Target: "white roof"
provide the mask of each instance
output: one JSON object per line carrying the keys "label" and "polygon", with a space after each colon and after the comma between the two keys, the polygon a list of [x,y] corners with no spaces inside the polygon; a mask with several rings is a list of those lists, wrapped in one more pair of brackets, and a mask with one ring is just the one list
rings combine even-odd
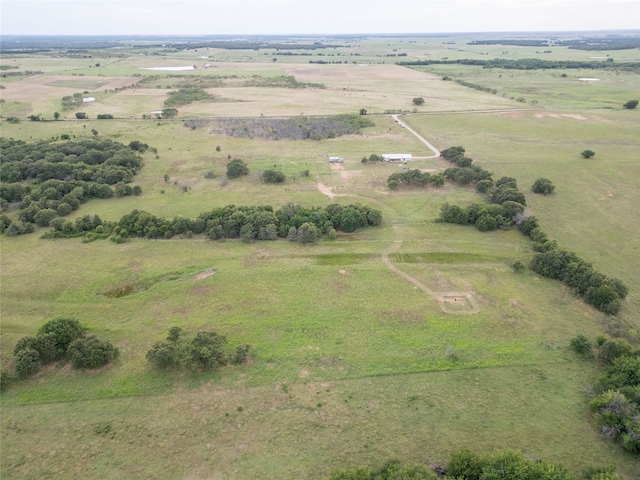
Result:
{"label": "white roof", "polygon": [[87,97],[83,98],[83,100],[84,103],[91,102],[95,101],[95,98],[93,97]]}

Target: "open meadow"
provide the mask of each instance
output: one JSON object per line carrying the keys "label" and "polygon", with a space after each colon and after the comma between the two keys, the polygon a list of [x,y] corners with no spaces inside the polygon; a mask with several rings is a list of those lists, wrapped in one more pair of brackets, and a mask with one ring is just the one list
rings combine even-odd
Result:
{"label": "open meadow", "polygon": [[[73,316],[119,348],[116,360],[97,370],[75,370],[66,362],[52,364],[1,392],[2,479],[120,478],[323,479],[339,466],[378,465],[385,459],[445,465],[451,453],[464,448],[480,453],[509,448],[566,465],[577,478],[586,466],[614,464],[623,480],[640,479],[639,459],[600,435],[589,410],[587,390],[600,373],[597,363],[578,357],[568,346],[575,335],[623,337],[638,349],[640,297],[638,194],[640,187],[640,111],[621,107],[640,92],[640,74],[625,70],[505,70],[455,64],[398,66],[396,54],[406,51],[408,61],[436,58],[538,57],[582,61],[593,55],[632,61],[634,51],[588,52],[553,46],[553,54],[535,53],[541,48],[467,44],[468,38],[348,38],[327,40],[341,46],[302,56],[277,55],[283,50],[227,50],[215,48],[169,52],[160,48],[89,51],[89,59],[48,53],[9,56],[2,62],[36,74],[2,78],[2,137],[20,140],[109,138],[127,145],[136,139],[150,146],[132,183],[141,187],[143,195],[89,200],[68,218],[91,215],[115,222],[136,208],[164,218],[189,217],[227,205],[272,205],[276,210],[289,202],[309,206],[361,203],[382,211],[382,223],[308,244],[286,241],[211,240],[202,234],[156,239],[135,238],[125,243],[77,238],[42,239],[43,227],[30,234],[0,237],[0,343],[3,368],[12,367],[14,344],[52,317]],[[558,281],[512,269],[514,261],[528,263],[534,254],[531,241],[515,229],[488,232],[435,221],[446,202],[464,205],[483,200],[471,185],[388,188],[386,179],[406,165],[360,160],[373,154],[405,152],[415,157],[408,167],[437,174],[452,166],[389,115],[404,112],[400,119],[440,150],[457,145],[496,178],[513,176],[544,231],[563,248],[577,253],[606,275],[620,279],[630,288],[619,315],[611,317],[594,309]],[[174,326],[226,335],[230,345],[251,344],[251,356],[245,364],[224,366],[212,373],[156,370],[144,354]],[[373,123],[358,133],[317,140],[239,138],[216,131],[218,118],[281,119],[364,113]],[[176,118],[160,118],[169,94],[196,84],[212,98],[179,106]],[[251,173],[236,180],[224,177],[231,158],[244,159]],[[539,176],[549,178],[557,188],[551,196],[534,195],[530,187]],[[63,97],[76,93],[96,100],[63,110]],[[266,184],[259,175],[270,168],[285,173],[285,183]],[[498,90],[491,94],[455,82],[460,79]],[[194,65],[195,71],[140,70]],[[129,287],[132,293],[114,299],[108,292]],[[5,212],[14,221],[19,215],[17,203]],[[343,62],[339,64],[309,63],[309,58]],[[587,148],[597,152],[591,160],[579,156]],[[329,164],[329,156],[343,156],[345,163]],[[112,114],[113,120],[97,120],[97,114]]]}

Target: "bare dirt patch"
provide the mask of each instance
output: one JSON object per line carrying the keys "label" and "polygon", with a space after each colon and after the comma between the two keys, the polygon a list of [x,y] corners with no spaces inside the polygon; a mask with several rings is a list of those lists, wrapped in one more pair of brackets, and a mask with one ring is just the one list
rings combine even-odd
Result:
{"label": "bare dirt patch", "polygon": [[448,313],[455,313],[470,314],[479,312],[479,307],[475,299],[472,294],[464,292],[449,292],[438,295],[437,299],[443,312]]}
{"label": "bare dirt patch", "polygon": [[346,180],[351,178],[362,174],[362,170],[355,170],[351,171],[343,170],[340,173],[341,178]]}
{"label": "bare dirt patch", "polygon": [[197,280],[203,280],[210,277],[215,275],[216,272],[212,269],[208,269],[198,274],[196,277]]}

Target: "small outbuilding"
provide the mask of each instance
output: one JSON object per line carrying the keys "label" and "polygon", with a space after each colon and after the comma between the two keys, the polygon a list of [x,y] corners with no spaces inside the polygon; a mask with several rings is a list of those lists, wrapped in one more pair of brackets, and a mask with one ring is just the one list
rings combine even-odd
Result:
{"label": "small outbuilding", "polygon": [[82,99],[84,104],[85,103],[94,102],[96,100],[95,97],[86,97]]}
{"label": "small outbuilding", "polygon": [[382,154],[382,157],[384,161],[389,162],[401,162],[406,163],[411,161],[412,159],[412,154],[405,154],[399,153],[401,154]]}
{"label": "small outbuilding", "polygon": [[334,156],[330,156],[329,158],[329,162],[332,163],[344,163],[344,159],[342,157]]}

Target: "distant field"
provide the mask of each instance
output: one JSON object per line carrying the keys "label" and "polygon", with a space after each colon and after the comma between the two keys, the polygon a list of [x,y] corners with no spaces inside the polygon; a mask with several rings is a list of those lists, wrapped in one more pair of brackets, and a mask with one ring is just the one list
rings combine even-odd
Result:
{"label": "distant field", "polygon": [[[63,114],[64,121],[2,123],[2,136],[28,140],[69,134],[73,140],[97,134],[125,143],[139,139],[159,151],[144,153],[144,166],[132,183],[142,186],[142,196],[90,201],[70,216],[95,214],[112,221],[136,208],[163,217],[190,216],[225,205],[316,205],[365,203],[383,211],[383,224],[308,245],[286,242],[210,241],[199,235],[191,239],[111,241],[42,240],[38,234],[0,238],[1,359],[8,364],[15,342],[55,315],[74,315],[121,350],[115,363],[94,373],[53,365],[2,393],[2,478],[270,478],[274,479],[325,478],[333,468],[357,464],[378,465],[385,458],[444,464],[452,451],[518,448],[530,457],[562,462],[578,475],[585,466],[615,463],[623,480],[640,477],[638,461],[601,437],[589,419],[586,389],[598,374],[595,364],[578,359],[567,346],[576,334],[621,333],[637,345],[640,278],[635,262],[640,234],[635,205],[640,179],[638,163],[640,116],[620,106],[638,92],[638,75],[601,73],[601,84],[576,81],[579,72],[500,72],[457,66],[428,67],[422,71],[386,64],[356,65],[390,60],[394,47],[419,59],[426,48],[435,55],[511,51],[516,47],[464,46],[461,39],[376,39],[359,40],[331,55],[361,53],[347,64],[311,65],[306,57],[280,57],[272,63],[272,52],[202,50],[161,57],[144,56],[80,59],[31,57],[14,59],[24,69],[43,69],[45,76],[8,82],[2,92],[4,116],[38,114],[51,119],[63,96],[87,89],[98,101]],[[413,109],[412,98],[422,96],[426,103],[402,119],[440,149],[461,144],[476,163],[500,176],[515,176],[542,228],[564,248],[575,251],[605,274],[623,279],[631,290],[619,318],[607,317],[588,306],[559,283],[529,273],[515,274],[510,264],[532,258],[531,242],[516,231],[481,233],[473,228],[434,222],[444,202],[463,204],[482,200],[472,189],[448,184],[441,188],[388,190],[386,178],[403,166],[361,163],[363,155],[404,152],[428,158],[433,152],[389,116],[369,115],[375,124],[358,134],[317,141],[238,139],[182,126],[185,118],[297,116]],[[230,86],[206,90],[226,100],[182,106],[177,120],[141,119],[161,107],[173,79],[165,72],[153,83],[115,91],[155,72],[138,70],[140,66],[191,65],[209,55],[219,66],[188,75],[293,76],[300,82],[322,83],[326,87],[300,89]],[[231,346],[245,341],[255,347],[248,365],[229,366],[212,375],[157,372],[150,368],[143,355],[173,325],[194,331],[213,330],[228,337]],[[252,173],[242,179],[222,181],[229,158],[245,159]],[[102,293],[125,283],[152,285],[146,290],[114,300]],[[545,176],[557,186],[554,194],[544,198],[529,192],[534,179]],[[451,165],[439,157],[413,160],[410,167],[439,172]],[[495,96],[441,79],[444,74],[499,89]],[[264,185],[258,173],[271,168],[284,172],[288,179],[281,185]],[[466,310],[463,293],[476,300],[479,312],[469,314]],[[592,53],[554,50],[554,56],[573,58]],[[343,156],[344,165],[329,165],[328,156]],[[95,120],[97,113],[114,113],[116,120]],[[74,111],[86,111],[91,119],[75,121]],[[585,161],[579,152],[594,149],[596,157]],[[510,99],[524,95],[526,103]]]}

